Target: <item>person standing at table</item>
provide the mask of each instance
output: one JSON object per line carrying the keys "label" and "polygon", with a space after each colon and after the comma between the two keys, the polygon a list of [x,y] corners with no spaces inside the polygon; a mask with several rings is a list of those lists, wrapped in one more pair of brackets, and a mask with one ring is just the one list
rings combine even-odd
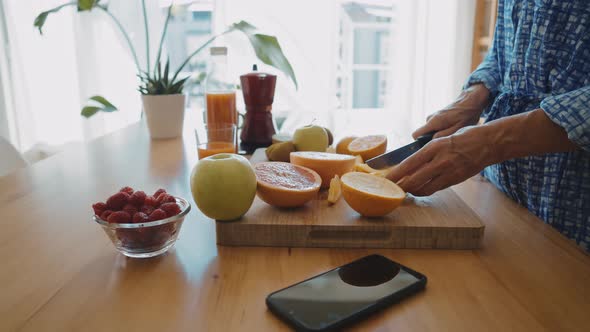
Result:
{"label": "person standing at table", "polygon": [[[398,165],[387,176],[408,192],[422,197],[463,181],[479,172],[503,192],[580,245],[584,250],[590,250],[590,0],[559,1],[555,0],[500,0],[493,44],[485,59],[471,75],[459,97],[452,104],[430,116],[425,125],[415,131],[412,136],[416,137],[435,130],[434,139],[422,149]],[[484,125],[476,125],[482,115],[486,120]]]}

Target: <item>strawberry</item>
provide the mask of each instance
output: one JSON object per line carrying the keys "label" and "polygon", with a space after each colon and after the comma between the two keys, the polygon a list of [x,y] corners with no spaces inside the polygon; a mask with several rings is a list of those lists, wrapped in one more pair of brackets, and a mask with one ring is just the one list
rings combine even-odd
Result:
{"label": "strawberry", "polygon": [[122,188],[118,191],[120,192],[124,192],[130,195],[132,195],[134,193],[134,189],[128,186],[126,186]]}
{"label": "strawberry", "polygon": [[127,212],[123,211],[116,211],[112,213],[108,217],[107,221],[110,223],[128,223],[131,221],[131,217]]}
{"label": "strawberry", "polygon": [[114,212],[111,210],[106,210],[102,213],[101,213],[100,217],[101,219],[106,221],[110,215],[111,214]]}
{"label": "strawberry", "polygon": [[146,195],[144,191],[136,191],[131,195],[129,199],[129,203],[130,203],[138,207],[139,207],[144,204],[145,198],[146,200]]}
{"label": "strawberry", "polygon": [[101,202],[98,202],[94,204],[93,203],[92,207],[96,216],[101,216],[102,213],[107,210],[107,207],[105,203]]}
{"label": "strawberry", "polygon": [[123,208],[122,210],[126,212],[131,216],[138,212],[138,208],[134,205],[129,203],[127,203]]}
{"label": "strawberry", "polygon": [[150,214],[149,219],[150,221],[154,221],[163,219],[167,218],[166,212],[164,210],[160,209],[156,209]]}
{"label": "strawberry", "polygon": [[165,210],[167,217],[171,217],[177,215],[181,212],[181,209],[178,204],[169,202],[170,203],[165,203],[160,206],[159,209]]}
{"label": "strawberry", "polygon": [[122,209],[127,203],[129,198],[129,194],[125,192],[119,192],[108,198],[106,204],[109,209],[117,211]]}
{"label": "strawberry", "polygon": [[156,199],[152,196],[148,196],[145,198],[144,205],[148,205],[154,207],[155,207],[159,205]]}
{"label": "strawberry", "polygon": [[173,196],[166,193],[162,193],[157,199],[158,204],[170,203],[175,202],[175,198]]}
{"label": "strawberry", "polygon": [[141,212],[147,214],[149,216],[155,209],[155,207],[148,205],[144,205],[140,207],[139,212]]}
{"label": "strawberry", "polygon": [[160,194],[165,193],[166,193],[166,190],[161,188],[157,190],[153,195],[153,197],[157,199],[158,198]]}
{"label": "strawberry", "polygon": [[134,214],[132,220],[133,223],[142,223],[149,222],[149,216],[145,213],[142,212],[138,212]]}

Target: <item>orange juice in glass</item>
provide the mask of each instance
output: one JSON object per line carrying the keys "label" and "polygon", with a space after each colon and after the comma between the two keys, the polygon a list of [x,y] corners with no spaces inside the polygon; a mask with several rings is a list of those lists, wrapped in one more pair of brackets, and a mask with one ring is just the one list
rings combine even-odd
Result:
{"label": "orange juice in glass", "polygon": [[237,129],[235,124],[223,124],[207,124],[203,130],[197,130],[196,134],[198,157],[200,159],[220,153],[237,153],[237,135],[236,133]]}

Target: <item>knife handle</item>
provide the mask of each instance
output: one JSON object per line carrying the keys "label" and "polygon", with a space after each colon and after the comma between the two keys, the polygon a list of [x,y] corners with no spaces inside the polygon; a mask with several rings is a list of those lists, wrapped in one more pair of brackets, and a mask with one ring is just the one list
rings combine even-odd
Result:
{"label": "knife handle", "polygon": [[420,143],[421,147],[425,146],[425,145],[433,139],[433,137],[436,132],[435,131],[431,131],[433,132],[430,132],[418,137],[416,140],[416,141]]}

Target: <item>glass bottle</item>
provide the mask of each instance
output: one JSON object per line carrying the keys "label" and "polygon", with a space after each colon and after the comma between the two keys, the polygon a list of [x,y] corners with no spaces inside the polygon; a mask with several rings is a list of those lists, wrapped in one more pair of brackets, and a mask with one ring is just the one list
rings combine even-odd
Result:
{"label": "glass bottle", "polygon": [[222,124],[232,124],[237,125],[238,121],[238,116],[236,106],[236,86],[232,82],[228,75],[227,54],[227,47],[210,47],[211,63],[211,68],[206,78],[205,87],[206,109],[206,122],[209,127]]}

